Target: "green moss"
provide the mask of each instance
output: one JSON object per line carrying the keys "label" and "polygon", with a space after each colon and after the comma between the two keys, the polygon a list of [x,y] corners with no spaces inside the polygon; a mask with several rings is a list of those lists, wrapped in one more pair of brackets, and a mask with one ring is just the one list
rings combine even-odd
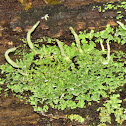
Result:
{"label": "green moss", "polygon": [[[126,1],[119,1],[117,2],[109,2],[99,6],[93,6],[93,9],[98,8],[99,12],[104,12],[111,10],[117,11],[118,17],[117,15],[116,19],[120,19],[124,18],[124,16],[122,12],[122,10],[125,11],[126,9]],[[113,18],[112,16],[111,18]],[[118,12],[118,10],[119,10],[119,11]],[[108,13],[109,13],[110,12],[108,12]]]}

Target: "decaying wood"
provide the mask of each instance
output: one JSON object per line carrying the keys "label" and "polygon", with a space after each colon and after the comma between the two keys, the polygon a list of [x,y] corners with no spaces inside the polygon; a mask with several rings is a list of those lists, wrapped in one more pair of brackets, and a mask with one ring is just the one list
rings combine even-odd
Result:
{"label": "decaying wood", "polygon": [[[38,27],[36,31],[37,33],[37,37],[46,36],[60,38],[58,37],[67,38],[71,38],[69,37],[71,34],[69,28],[70,26],[74,28],[75,31],[78,31],[86,29],[94,29],[105,28],[107,24],[113,25],[117,25],[116,20],[114,19],[117,15],[116,11],[113,10],[104,12],[99,12],[98,9],[92,10],[92,8],[95,4],[94,3],[89,5],[85,5],[74,7],[69,7],[62,5],[57,5],[32,8],[28,11],[21,12],[17,14],[20,18],[16,22],[12,23],[11,24],[12,27],[21,27],[25,29],[26,29],[26,27],[34,25],[43,15],[47,14],[49,15],[49,19],[46,21],[45,22],[41,22],[39,28]],[[113,15],[113,19],[109,18]]]}

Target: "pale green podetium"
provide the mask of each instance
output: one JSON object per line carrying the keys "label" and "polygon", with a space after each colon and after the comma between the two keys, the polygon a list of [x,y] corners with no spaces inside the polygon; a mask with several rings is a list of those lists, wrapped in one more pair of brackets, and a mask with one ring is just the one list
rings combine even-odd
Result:
{"label": "pale green podetium", "polygon": [[17,66],[17,62],[16,64],[13,60],[10,59],[9,54],[10,53],[15,51],[16,49],[16,47],[8,49],[5,53],[5,57],[8,63],[12,65],[13,67],[17,68],[21,68],[18,64]]}
{"label": "pale green podetium", "polygon": [[[36,49],[35,51],[34,46],[32,42],[31,41],[31,34],[39,24],[40,22],[41,21],[36,21],[38,22],[34,25],[33,26],[28,32],[27,35],[27,41],[29,46],[34,53],[37,54]],[[44,17],[41,17],[41,19],[43,19],[47,20],[49,17],[47,13]]]}

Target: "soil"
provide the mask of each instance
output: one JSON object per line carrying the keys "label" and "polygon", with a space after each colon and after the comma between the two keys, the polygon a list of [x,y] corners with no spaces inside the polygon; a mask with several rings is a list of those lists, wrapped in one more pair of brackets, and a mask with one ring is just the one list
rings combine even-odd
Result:
{"label": "soil", "polygon": [[[112,10],[104,13],[99,13],[97,9],[92,10],[93,5],[102,5],[110,0],[105,0],[101,2],[101,0],[64,0],[61,4],[55,5],[47,5],[44,1],[40,0],[36,0],[32,1],[32,8],[26,11],[22,5],[16,0],[1,0],[0,3],[0,60],[0,65],[6,63],[4,56],[5,51],[9,48],[22,44],[22,41],[19,39],[25,38],[28,30],[35,24],[38,19],[39,21],[41,17],[48,13],[49,15],[49,20],[45,21],[42,21],[32,36],[33,41],[38,38],[40,38],[43,36],[48,36],[53,38],[57,38],[63,41],[69,45],[73,39],[72,35],[69,29],[71,25],[77,33],[85,29],[92,30],[90,29],[99,30],[105,29],[106,25],[109,24],[112,26],[117,26],[116,20],[117,12]],[[93,121],[97,122],[99,121],[98,117],[98,113],[95,109],[99,107],[94,103],[92,103],[93,107],[86,106],[89,109],[85,109],[79,110],[80,109],[72,110],[76,113],[80,113],[85,117],[89,112],[91,116],[87,117],[84,123],[79,123],[75,121],[72,122],[64,117],[65,111],[58,112],[53,110],[48,111],[54,114],[56,118],[52,118],[51,115],[44,116],[40,113],[34,112],[32,106],[29,104],[25,104],[25,101],[21,101],[15,96],[13,96],[13,92],[10,91],[8,96],[1,95],[0,100],[0,126],[86,126],[91,125]],[[118,50],[120,45],[113,44],[115,45],[111,45],[113,50]],[[125,51],[126,46],[119,48],[124,51]],[[116,125],[116,122],[112,121],[112,125]],[[113,15],[113,19],[109,18]],[[118,0],[112,0],[115,2]]]}

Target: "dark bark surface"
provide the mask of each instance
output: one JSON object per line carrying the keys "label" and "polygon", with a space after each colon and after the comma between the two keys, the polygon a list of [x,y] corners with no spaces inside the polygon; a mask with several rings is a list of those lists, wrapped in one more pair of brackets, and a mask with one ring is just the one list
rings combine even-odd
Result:
{"label": "dark bark surface", "polygon": [[[86,5],[82,5],[75,7],[68,7],[64,5],[50,5],[41,7],[31,8],[29,11],[25,12],[27,11],[17,13],[17,19],[14,18],[10,23],[11,28],[15,29],[17,27],[21,27],[22,29],[26,29],[26,27],[31,26],[36,23],[37,20],[41,20],[39,19],[46,14],[49,14],[49,19],[46,21],[41,22],[40,27],[39,25],[38,31],[40,32],[40,36],[36,36],[39,37],[43,36],[45,35],[51,37],[67,37],[68,39],[68,36],[70,33],[69,27],[71,26],[77,31],[83,30],[86,29],[94,29],[105,28],[107,24],[116,25],[117,25],[115,19],[117,15],[118,14],[114,11],[108,11],[104,13],[100,13],[97,9],[93,10],[92,11],[93,6],[98,5],[103,5],[100,3],[91,3],[93,4]],[[110,18],[112,15],[113,19]],[[70,35],[69,39],[71,37]],[[106,16],[106,20],[105,18]]]}

